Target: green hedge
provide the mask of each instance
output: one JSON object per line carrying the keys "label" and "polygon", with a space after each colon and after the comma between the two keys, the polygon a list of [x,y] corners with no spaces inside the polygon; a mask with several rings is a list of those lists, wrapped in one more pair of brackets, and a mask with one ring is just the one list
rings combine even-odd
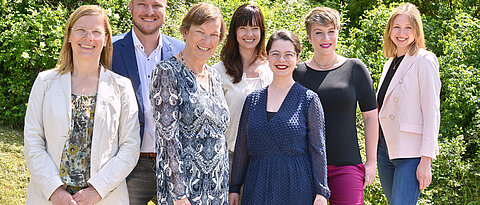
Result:
{"label": "green hedge", "polygon": [[[433,163],[434,181],[422,194],[420,204],[477,204],[480,190],[480,164],[477,160],[480,156],[480,101],[479,97],[480,75],[480,22],[478,18],[479,5],[472,0],[415,0],[422,10],[427,47],[439,57],[442,86],[441,103],[440,155]],[[69,15],[80,4],[99,4],[107,10],[115,34],[126,32],[132,27],[127,7],[129,0],[112,0],[106,1],[96,0],[65,0],[59,1],[37,0],[17,0],[9,1],[1,0],[0,12],[0,124],[22,129],[30,89],[37,74],[41,71],[54,67],[62,43],[63,27]],[[338,52],[348,57],[359,58],[367,65],[377,86],[383,65],[386,60],[381,52],[383,31],[391,9],[398,5],[396,0],[376,1],[355,1],[351,0],[343,1],[258,0],[249,2],[259,5],[264,12],[268,33],[280,29],[287,29],[295,32],[303,41],[302,61],[310,58],[314,52],[305,35],[303,18],[313,7],[325,5],[338,9],[342,14],[342,26],[339,42]],[[168,4],[167,19],[162,29],[163,33],[180,38],[178,29],[183,15],[197,0],[186,0],[176,1],[170,0]],[[229,1],[207,0],[221,9],[228,24],[235,9],[246,1],[233,0]],[[378,179],[366,191],[366,204],[386,204]],[[218,61],[218,51],[208,63],[212,64]],[[363,130],[359,122],[360,140],[363,140]]]}

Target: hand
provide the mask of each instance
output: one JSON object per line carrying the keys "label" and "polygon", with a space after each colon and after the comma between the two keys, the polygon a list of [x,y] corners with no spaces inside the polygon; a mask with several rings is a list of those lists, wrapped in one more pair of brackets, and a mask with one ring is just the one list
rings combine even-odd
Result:
{"label": "hand", "polygon": [[182,198],[182,199],[174,201],[174,205],[191,205],[191,204],[188,199],[189,198]]}
{"label": "hand", "polygon": [[367,185],[371,185],[375,179],[376,175],[376,163],[367,162],[365,165],[365,178],[364,182],[363,189],[365,189]]}
{"label": "hand", "polygon": [[327,205],[327,200],[324,196],[317,194],[315,199],[313,205]]}
{"label": "hand", "polygon": [[74,199],[73,199],[71,194],[65,190],[66,189],[62,186],[59,186],[53,193],[50,198],[51,201],[53,205],[78,205]]}
{"label": "hand", "polygon": [[229,205],[238,205],[239,203],[239,198],[240,198],[238,193],[231,193],[228,195],[228,199]]}
{"label": "hand", "polygon": [[424,189],[430,184],[432,180],[431,165],[431,158],[423,156],[422,156],[419,164],[417,167],[416,175],[419,183],[419,190],[423,190]]}
{"label": "hand", "polygon": [[87,187],[87,188],[80,190],[73,195],[73,199],[79,204],[77,205],[91,205],[96,203],[101,200],[101,196],[100,195],[93,186],[92,186]]}

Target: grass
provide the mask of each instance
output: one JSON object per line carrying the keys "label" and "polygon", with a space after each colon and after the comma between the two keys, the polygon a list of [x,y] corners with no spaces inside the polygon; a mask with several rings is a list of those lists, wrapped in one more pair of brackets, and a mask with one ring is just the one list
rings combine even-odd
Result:
{"label": "grass", "polygon": [[[28,184],[30,176],[25,164],[25,160],[23,156],[23,133],[22,131],[0,126],[0,205],[7,205],[25,204]],[[480,186],[476,186],[480,183],[479,173],[471,173],[467,175],[467,179],[455,179],[455,173],[462,173],[463,168],[456,168],[460,170],[450,172],[446,174],[447,179],[442,181],[439,176],[436,177],[435,182],[424,191],[419,201],[419,205],[434,204],[478,204],[479,200]],[[375,182],[365,190],[365,204],[386,204],[386,200],[381,189],[378,174]],[[461,184],[456,185],[457,189],[454,197],[442,194],[447,191],[442,189],[452,190],[446,184],[456,182]],[[441,155],[437,161],[449,162],[449,166],[456,167],[460,165],[454,165],[455,159],[442,159]],[[443,153],[453,148],[441,146],[442,154],[449,156],[455,155],[452,153]],[[360,137],[360,145],[363,150],[363,138]],[[433,172],[442,172],[438,166]],[[147,205],[155,205],[151,200]],[[450,201],[453,197],[457,200]],[[479,170],[477,168],[471,170]],[[362,129],[360,129],[360,136]]]}
{"label": "grass", "polygon": [[[26,202],[27,189],[30,178],[30,173],[28,172],[23,154],[23,133],[22,131],[4,127],[0,127],[0,199],[0,205],[10,205],[25,204]],[[155,203],[149,201],[148,205],[154,205]]]}
{"label": "grass", "polygon": [[0,204],[4,205],[25,204],[26,202],[26,198],[28,183],[30,175],[26,167],[22,149],[23,149],[23,133],[20,131],[3,127],[0,127],[0,185]]}

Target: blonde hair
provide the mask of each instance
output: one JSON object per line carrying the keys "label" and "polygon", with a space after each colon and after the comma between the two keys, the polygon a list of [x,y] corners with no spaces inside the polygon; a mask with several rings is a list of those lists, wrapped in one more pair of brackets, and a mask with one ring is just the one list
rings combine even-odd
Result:
{"label": "blonde hair", "polygon": [[340,29],[340,16],[338,11],[334,9],[327,7],[317,7],[313,9],[312,9],[306,17],[305,20],[305,27],[306,25],[307,34],[310,34],[313,23],[315,23],[319,24],[323,26],[329,26],[331,23],[337,31],[338,30]]}
{"label": "blonde hair", "polygon": [[93,15],[100,15],[104,20],[105,35],[108,36],[106,44],[101,53],[100,59],[100,63],[107,69],[111,69],[112,63],[113,48],[111,36],[113,32],[109,23],[108,17],[105,12],[104,9],[99,6],[95,5],[83,5],[76,9],[70,16],[67,22],[64,33],[64,38],[62,48],[55,68],[62,74],[73,72],[73,56],[71,43],[69,43],[69,38],[71,33],[71,29],[78,19],[84,16]]}
{"label": "blonde hair", "polygon": [[220,40],[221,42],[224,38],[226,31],[226,26],[222,15],[219,9],[215,6],[211,4],[206,3],[202,3],[200,4],[196,4],[193,6],[191,8],[185,15],[182,21],[182,23],[180,27],[180,31],[183,33],[189,30],[192,24],[193,25],[201,25],[206,22],[212,20],[218,19],[221,21],[220,36]]}
{"label": "blonde hair", "polygon": [[394,9],[388,21],[383,38],[384,42],[383,51],[383,55],[388,58],[392,57],[396,57],[397,47],[390,37],[392,29],[393,22],[396,17],[400,15],[407,15],[409,19],[411,25],[412,25],[415,36],[414,41],[410,45],[409,51],[409,55],[413,55],[421,48],[425,49],[425,43],[423,27],[419,10],[416,7],[416,6],[410,3],[406,3]]}

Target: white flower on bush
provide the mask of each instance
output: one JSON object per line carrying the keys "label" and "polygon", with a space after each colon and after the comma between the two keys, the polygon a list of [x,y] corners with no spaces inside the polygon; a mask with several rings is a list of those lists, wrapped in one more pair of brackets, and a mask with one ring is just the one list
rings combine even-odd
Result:
{"label": "white flower on bush", "polygon": [[114,19],[119,19],[120,18],[119,14],[115,13],[114,15]]}
{"label": "white flower on bush", "polygon": [[27,52],[23,52],[21,56],[24,58],[28,59],[29,58],[30,58],[29,54]]}
{"label": "white flower on bush", "polygon": [[107,8],[109,9],[106,9],[106,12],[108,16],[111,16],[112,12],[111,8]]}
{"label": "white flower on bush", "polygon": [[42,47],[42,48],[46,46],[45,42],[40,42],[40,47]]}

